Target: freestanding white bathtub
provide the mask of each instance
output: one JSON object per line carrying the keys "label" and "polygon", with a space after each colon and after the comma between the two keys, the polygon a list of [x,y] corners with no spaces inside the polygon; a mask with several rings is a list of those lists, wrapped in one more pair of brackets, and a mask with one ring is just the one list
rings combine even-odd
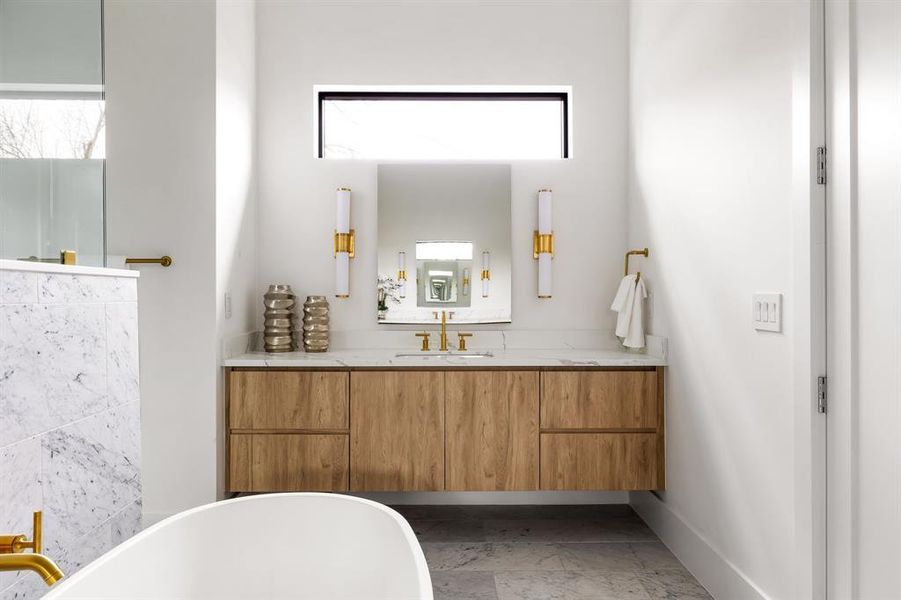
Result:
{"label": "freestanding white bathtub", "polygon": [[299,493],[252,496],[210,504],[180,513],[145,530],[53,587],[45,599],[239,599],[285,599],[326,600],[338,599],[429,600],[433,598],[429,573],[423,552],[409,524],[396,511],[375,502],[347,496],[329,494]]}

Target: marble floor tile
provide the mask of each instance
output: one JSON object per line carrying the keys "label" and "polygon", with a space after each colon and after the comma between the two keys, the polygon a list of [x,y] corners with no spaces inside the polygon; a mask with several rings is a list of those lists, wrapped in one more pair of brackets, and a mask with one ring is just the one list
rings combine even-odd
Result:
{"label": "marble floor tile", "polygon": [[651,542],[637,542],[630,544],[633,552],[639,561],[642,569],[651,570],[681,569],[685,568],[666,546],[661,541],[653,541]]}
{"label": "marble floor tile", "polygon": [[712,597],[685,568],[677,569],[645,570],[639,572],[637,576],[645,590],[653,600],[712,600]]}
{"label": "marble floor tile", "polygon": [[431,570],[502,571],[531,570],[563,570],[563,563],[561,559],[561,550],[558,545],[550,544],[516,543],[423,543],[422,547]]}
{"label": "marble floor tile", "polygon": [[635,574],[630,572],[610,573],[584,572],[538,572],[504,572],[495,574],[498,600],[650,600],[650,597]]}
{"label": "marble floor tile", "polygon": [[710,596],[634,512],[629,506],[603,505],[599,506],[421,506],[397,507],[410,521],[421,543],[431,571],[436,600],[533,600],[708,600]]}
{"label": "marble floor tile", "polygon": [[576,571],[636,571],[641,565],[630,544],[621,542],[605,543],[593,543],[565,543],[557,545],[560,552],[559,556],[563,563],[565,570]]}
{"label": "marble floor tile", "polygon": [[514,542],[519,541],[546,542],[611,542],[640,540],[653,541],[658,540],[651,530],[640,520],[610,519],[519,519],[515,520],[485,520],[485,540],[490,541]]}
{"label": "marble floor tile", "polygon": [[483,572],[473,571],[469,572],[455,571],[432,571],[431,576],[435,600],[497,600],[494,574],[490,572]]}
{"label": "marble floor tile", "polygon": [[408,520],[420,542],[482,542],[486,540],[483,522],[478,520]]}

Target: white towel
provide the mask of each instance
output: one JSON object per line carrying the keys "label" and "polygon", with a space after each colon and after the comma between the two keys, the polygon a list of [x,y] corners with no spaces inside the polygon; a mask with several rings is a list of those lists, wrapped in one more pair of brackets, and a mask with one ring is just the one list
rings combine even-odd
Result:
{"label": "white towel", "polygon": [[637,278],[635,274],[629,274],[622,279],[610,309],[618,313],[615,334],[621,339],[624,346],[631,348],[643,348],[645,344],[645,337],[643,325],[643,303],[648,294],[643,280]]}

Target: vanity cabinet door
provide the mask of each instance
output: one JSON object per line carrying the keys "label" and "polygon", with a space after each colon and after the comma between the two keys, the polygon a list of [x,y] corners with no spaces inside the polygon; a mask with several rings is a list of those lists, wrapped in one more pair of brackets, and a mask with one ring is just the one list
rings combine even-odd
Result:
{"label": "vanity cabinet door", "polygon": [[328,371],[318,372],[261,370],[257,371],[231,371],[229,383],[230,387],[229,423],[230,429],[247,430],[278,430],[347,432],[348,424],[348,385],[349,373]]}
{"label": "vanity cabinet door", "polygon": [[291,434],[234,434],[230,436],[229,490],[236,491],[268,492],[287,491],[344,491],[348,489],[349,444],[347,435]]}
{"label": "vanity cabinet door", "polygon": [[556,429],[657,429],[658,423],[657,371],[652,370],[637,370],[633,371],[585,371],[575,372],[551,371],[542,373],[541,430]]}
{"label": "vanity cabinet door", "polygon": [[351,491],[427,491],[444,489],[445,468],[444,455],[445,420],[444,402],[445,394],[445,373],[440,371],[352,372],[351,377]]}
{"label": "vanity cabinet door", "polygon": [[457,491],[537,490],[539,482],[538,462],[539,454],[538,409],[539,402],[538,373],[526,371],[464,371],[446,373],[447,438],[446,443],[447,473],[447,489]]}
{"label": "vanity cabinet door", "polygon": [[662,464],[658,455],[658,439],[656,433],[550,433],[541,435],[541,490],[650,490],[663,488]]}

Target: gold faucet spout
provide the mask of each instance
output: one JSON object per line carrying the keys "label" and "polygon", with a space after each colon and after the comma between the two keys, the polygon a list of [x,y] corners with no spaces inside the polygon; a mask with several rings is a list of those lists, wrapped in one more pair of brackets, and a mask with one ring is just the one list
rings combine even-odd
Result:
{"label": "gold faucet spout", "polygon": [[0,554],[0,571],[16,571],[29,570],[34,572],[41,576],[44,582],[49,586],[51,586],[60,580],[64,575],[60,568],[49,558],[41,554],[27,553],[18,553],[14,554]]}
{"label": "gold faucet spout", "polygon": [[440,345],[440,351],[445,352],[449,350],[448,345],[446,322],[447,312],[442,309],[441,316]]}

